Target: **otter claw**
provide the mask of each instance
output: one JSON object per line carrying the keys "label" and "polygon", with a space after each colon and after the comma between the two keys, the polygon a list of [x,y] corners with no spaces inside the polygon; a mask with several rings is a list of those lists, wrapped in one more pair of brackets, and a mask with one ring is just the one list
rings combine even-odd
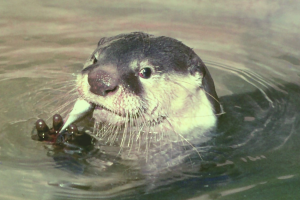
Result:
{"label": "otter claw", "polygon": [[53,127],[49,128],[46,123],[43,119],[38,119],[35,124],[36,133],[36,137],[32,137],[42,141],[46,141],[50,142],[54,144],[63,144],[71,147],[75,146],[73,147],[80,148],[76,145],[90,145],[92,140],[92,139],[84,130],[79,130],[79,128],[74,124],[70,124],[67,128],[63,129],[61,129],[63,122],[62,118],[59,114],[55,114],[53,117]]}
{"label": "otter claw", "polygon": [[40,140],[47,140],[49,136],[50,131],[48,126],[47,125],[44,120],[40,119],[38,120],[37,120],[35,125],[37,132],[37,134]]}
{"label": "otter claw", "polygon": [[62,115],[56,114],[53,116],[53,128],[56,133],[58,133],[61,129],[63,125],[63,120],[61,116]]}
{"label": "otter claw", "polygon": [[46,140],[50,141],[53,140],[58,133],[61,128],[63,124],[63,122],[62,118],[59,114],[55,114],[54,116],[53,114],[53,126],[50,130],[46,123],[43,119],[38,119],[35,124],[35,126],[39,140]]}

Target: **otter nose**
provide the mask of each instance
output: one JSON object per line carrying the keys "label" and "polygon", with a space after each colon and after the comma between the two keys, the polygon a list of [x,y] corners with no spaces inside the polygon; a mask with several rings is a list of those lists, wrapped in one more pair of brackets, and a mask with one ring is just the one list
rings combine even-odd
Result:
{"label": "otter nose", "polygon": [[105,96],[118,90],[119,79],[115,72],[111,71],[110,72],[105,70],[99,69],[96,68],[89,72],[88,76],[88,80],[90,87],[90,91],[96,95]]}

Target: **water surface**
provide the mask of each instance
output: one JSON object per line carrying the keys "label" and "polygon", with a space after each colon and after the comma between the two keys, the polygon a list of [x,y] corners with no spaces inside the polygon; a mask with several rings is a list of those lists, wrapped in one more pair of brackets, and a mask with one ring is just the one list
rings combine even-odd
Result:
{"label": "water surface", "polygon": [[[0,129],[0,157],[1,199],[99,199],[104,198],[123,199],[296,199],[300,195],[299,164],[299,118],[300,44],[299,3],[295,1],[253,1],[247,3],[233,0],[224,2],[200,1],[121,1],[63,1],[28,1],[14,0],[0,3]],[[215,146],[207,152],[203,152],[203,161],[195,156],[186,168],[193,162],[196,167],[187,172],[176,171],[176,178],[155,182],[156,188],[149,187],[147,180],[134,170],[129,170],[123,162],[117,161],[110,167],[110,163],[101,163],[101,158],[88,154],[72,155],[67,152],[53,150],[52,146],[31,139],[31,132],[34,122],[39,118],[49,119],[58,110],[64,115],[66,110],[59,110],[61,103],[75,99],[70,91],[74,85],[75,77],[101,37],[109,36],[134,31],[142,31],[157,35],[170,36],[182,41],[194,49],[207,65],[215,81],[215,84],[226,114],[221,117],[217,135],[209,144]]]}

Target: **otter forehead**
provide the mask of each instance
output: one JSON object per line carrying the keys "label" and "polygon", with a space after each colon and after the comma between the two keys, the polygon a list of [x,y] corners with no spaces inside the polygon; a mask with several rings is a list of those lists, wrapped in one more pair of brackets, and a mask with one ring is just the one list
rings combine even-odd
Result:
{"label": "otter forehead", "polygon": [[[166,37],[155,37],[151,35],[140,33],[130,33],[132,34],[121,35],[109,38],[103,38],[99,41],[98,46],[85,66],[82,72],[84,74],[88,74],[89,78],[89,82],[92,87],[92,91],[96,94],[104,94],[102,90],[108,91],[113,90],[109,85],[116,85],[120,84],[134,93],[138,95],[143,93],[143,84],[139,72],[144,69],[150,71],[152,77],[156,77],[157,78],[163,74],[171,75],[172,74],[180,74],[184,75],[188,74],[188,70],[191,62],[191,57],[196,55],[191,49],[180,42],[174,39]],[[106,88],[104,90],[102,86]]]}
{"label": "otter forehead", "polygon": [[[133,33],[126,35],[122,35],[110,38],[102,38],[98,44],[97,48],[94,52],[91,59],[97,59],[98,65],[112,65],[121,70],[125,73],[131,70],[136,71],[140,68],[139,63],[147,61],[148,65],[154,66],[162,73],[167,72],[176,71],[176,73],[186,73],[192,56],[194,56],[194,51],[180,42],[174,39],[166,37],[155,37],[147,34],[137,33]],[[135,65],[131,64],[135,63]]]}

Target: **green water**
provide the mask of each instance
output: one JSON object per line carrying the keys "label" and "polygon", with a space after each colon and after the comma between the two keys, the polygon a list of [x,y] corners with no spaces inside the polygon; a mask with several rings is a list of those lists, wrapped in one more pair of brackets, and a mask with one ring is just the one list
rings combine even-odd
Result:
{"label": "green water", "polygon": [[[103,198],[122,199],[193,199],[197,200],[222,199],[298,199],[300,182],[299,176],[300,160],[299,154],[300,130],[299,124],[300,58],[299,14],[300,3],[296,1],[258,1],[244,2],[236,0],[228,1],[90,1],[61,1],[14,0],[0,2],[0,172],[0,199],[99,199]],[[48,120],[57,109],[60,103],[70,100],[66,92],[74,86],[75,74],[81,71],[82,65],[93,50],[101,37],[110,36],[133,31],[139,31],[176,38],[194,49],[207,65],[215,81],[216,88],[226,113],[220,120],[218,135],[212,143],[216,146],[202,156],[205,160],[200,171],[196,170],[191,174],[184,174],[187,178],[159,185],[154,189],[149,188],[145,179],[121,164],[106,169],[94,160],[87,161],[62,152],[54,155],[51,146],[31,139],[31,132],[34,122],[41,117]],[[210,165],[212,159],[217,165]]]}

